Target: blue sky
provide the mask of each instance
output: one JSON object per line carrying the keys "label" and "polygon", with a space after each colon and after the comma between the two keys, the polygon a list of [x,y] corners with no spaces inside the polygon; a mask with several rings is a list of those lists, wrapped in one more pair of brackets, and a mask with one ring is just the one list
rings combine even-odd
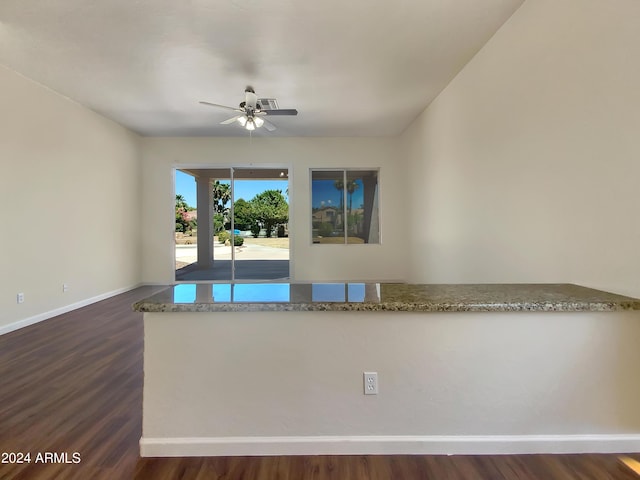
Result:
{"label": "blue sky", "polygon": [[[338,208],[340,205],[340,197],[344,195],[343,191],[335,189],[335,180],[323,179],[312,181],[312,203],[313,208],[319,208],[332,206]],[[363,187],[362,180],[357,179],[358,188],[354,191],[352,199],[352,206],[354,209],[359,208],[363,203]],[[347,207],[349,204],[349,195],[347,195]]]}
{"label": "blue sky", "polygon": [[[266,181],[260,180],[236,180],[234,187],[235,200],[242,198],[249,201],[257,194],[269,189],[282,190],[283,195],[288,203],[288,197],[286,192],[288,185],[287,180],[270,180]],[[196,184],[193,177],[180,171],[176,170],[176,194],[183,195],[188,205],[193,207],[197,207],[196,192]]]}

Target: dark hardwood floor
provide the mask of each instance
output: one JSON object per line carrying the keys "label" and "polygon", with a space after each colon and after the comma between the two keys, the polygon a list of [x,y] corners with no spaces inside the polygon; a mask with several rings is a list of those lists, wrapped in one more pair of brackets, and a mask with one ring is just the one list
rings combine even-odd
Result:
{"label": "dark hardwood floor", "polygon": [[[138,443],[141,433],[142,367],[142,315],[131,311],[131,303],[153,292],[153,287],[144,287],[0,337],[0,453],[31,453],[31,463],[19,464],[0,463],[0,479],[39,479],[120,480],[133,479],[302,480],[436,479],[441,480],[558,480],[573,479],[596,480],[639,480],[639,476],[621,462],[616,455],[426,456],[303,456],[140,459]],[[45,452],[58,453],[57,461],[65,460],[72,463],[36,463],[38,453],[44,458]],[[634,453],[633,458],[640,461],[640,455]]]}

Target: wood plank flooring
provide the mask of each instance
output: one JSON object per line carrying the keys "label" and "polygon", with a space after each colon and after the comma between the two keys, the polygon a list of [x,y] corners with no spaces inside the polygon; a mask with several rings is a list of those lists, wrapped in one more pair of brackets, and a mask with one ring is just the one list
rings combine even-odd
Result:
{"label": "wood plank flooring", "polygon": [[[143,327],[141,314],[132,312],[130,307],[133,302],[150,294],[154,288],[144,287],[80,309],[0,337],[0,452],[31,452],[31,464],[0,464],[0,479],[46,480],[50,479],[107,480],[145,479],[160,480],[307,480],[384,480],[388,479],[485,480],[640,480],[639,476],[621,462],[616,455],[427,456],[309,456],[140,459],[138,443],[141,433]],[[47,452],[68,455],[67,462],[73,462],[73,452],[80,453],[80,463],[36,463],[36,454]],[[632,453],[631,458],[640,461],[640,455]]]}

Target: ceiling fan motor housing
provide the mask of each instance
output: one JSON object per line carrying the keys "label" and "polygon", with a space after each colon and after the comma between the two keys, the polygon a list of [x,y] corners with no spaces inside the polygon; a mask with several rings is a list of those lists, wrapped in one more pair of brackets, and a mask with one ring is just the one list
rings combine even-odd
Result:
{"label": "ceiling fan motor housing", "polygon": [[245,91],[245,97],[246,107],[250,108],[255,109],[257,104],[257,96],[255,93],[247,91],[246,93]]}

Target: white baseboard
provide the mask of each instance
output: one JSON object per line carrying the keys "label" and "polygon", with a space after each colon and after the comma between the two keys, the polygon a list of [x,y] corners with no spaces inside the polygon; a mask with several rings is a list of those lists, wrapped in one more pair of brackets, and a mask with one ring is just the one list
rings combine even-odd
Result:
{"label": "white baseboard", "polygon": [[51,318],[71,311],[109,298],[129,291],[144,285],[142,284],[136,284],[136,285],[118,289],[102,294],[71,304],[14,322],[0,327],[0,335],[8,333]]}
{"label": "white baseboard", "polygon": [[609,435],[523,435],[501,436],[327,436],[305,437],[237,437],[171,438],[141,438],[140,444],[141,457],[238,456],[309,455],[347,455],[408,454],[439,455],[523,454],[546,453],[554,454],[567,453],[619,453],[640,451],[640,434],[632,434],[626,435],[613,434]]}

